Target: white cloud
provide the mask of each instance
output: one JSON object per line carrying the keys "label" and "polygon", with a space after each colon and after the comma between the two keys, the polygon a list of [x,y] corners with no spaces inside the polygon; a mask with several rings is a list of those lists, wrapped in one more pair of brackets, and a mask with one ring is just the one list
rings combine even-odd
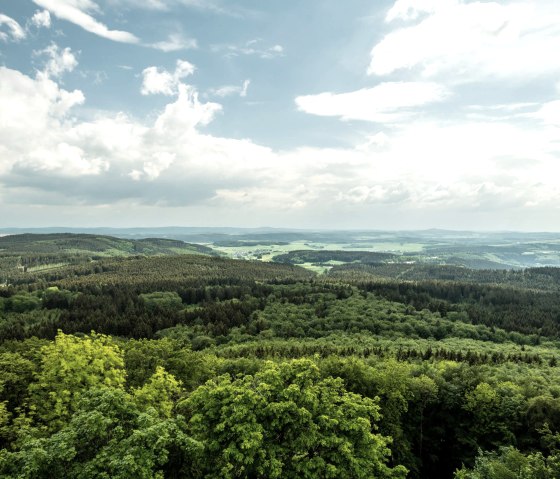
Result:
{"label": "white cloud", "polygon": [[80,90],[68,91],[60,88],[55,82],[42,72],[38,73],[35,79],[29,77],[17,71],[4,67],[0,67],[0,91],[3,106],[0,110],[0,124],[5,133],[4,140],[12,143],[8,130],[13,130],[14,141],[18,142],[16,132],[25,133],[26,131],[34,135],[38,133],[39,129],[53,120],[57,122],[68,114],[71,108],[84,102],[85,98]]}
{"label": "white cloud", "polygon": [[243,55],[252,56],[257,56],[263,59],[272,59],[278,57],[284,56],[285,52],[283,46],[276,44],[268,47],[262,46],[262,39],[253,39],[241,45],[230,44],[226,45],[214,45],[210,48],[215,52],[224,52],[224,55],[229,58]]}
{"label": "white cloud", "polygon": [[68,126],[67,115],[73,107],[84,102],[85,98],[80,90],[69,91],[62,89],[42,71],[34,79],[8,68],[0,67],[0,100],[3,106],[0,110],[0,143],[6,147],[10,154],[0,157],[0,170],[18,163],[22,165],[36,165],[45,171],[66,163],[64,159],[76,161],[76,151],[69,141],[55,140],[63,135]]}
{"label": "white cloud", "polygon": [[182,34],[174,33],[168,36],[167,40],[162,41],[150,44],[147,46],[160,50],[164,52],[171,52],[189,49],[194,49],[199,48],[196,39],[192,38],[185,38]]}
{"label": "white cloud", "polygon": [[167,104],[163,112],[157,119],[154,127],[156,132],[175,137],[181,137],[193,130],[196,126],[200,125],[204,126],[211,122],[217,112],[221,110],[221,105],[214,103],[201,103],[198,98],[198,93],[192,86],[181,84],[178,87],[178,99],[173,103]]}
{"label": "white cloud", "polygon": [[[553,121],[543,125],[540,118],[526,118],[520,123],[450,120],[444,123],[424,118],[375,132],[357,148],[299,148],[276,152],[249,141],[218,137],[201,132],[201,128],[213,120],[221,108],[220,104],[200,101],[193,86],[177,85],[177,95],[153,121],[143,122],[123,114],[100,113],[93,119],[85,121],[74,116],[73,107],[85,101],[80,91],[67,92],[42,72],[34,78],[0,66],[0,182],[11,203],[69,205],[111,204],[114,211],[141,211],[153,207],[162,222],[169,222],[174,210],[186,215],[184,208],[199,218],[211,216],[218,223],[237,217],[241,207],[251,221],[309,225],[310,220],[333,226],[332,218],[354,219],[354,226],[396,225],[396,217],[414,220],[421,215],[449,213],[457,227],[466,226],[460,212],[471,215],[498,209],[502,218],[505,214],[515,219],[523,210],[554,218],[560,203],[558,148],[559,129]],[[494,223],[479,223],[479,227],[489,227]],[[179,208],[162,210],[167,204]],[[191,71],[185,64],[178,71]]]}
{"label": "white cloud", "polygon": [[48,10],[37,10],[31,19],[31,24],[38,28],[47,28],[47,29],[51,27],[51,19],[50,14]]}
{"label": "white cloud", "polygon": [[214,89],[209,90],[209,94],[224,98],[233,95],[237,95],[241,97],[247,97],[248,88],[251,82],[250,79],[246,79],[241,86],[237,85],[227,85]]}
{"label": "white cloud", "polygon": [[240,86],[232,85],[226,85],[216,89],[212,89],[208,92],[212,95],[214,95],[222,98],[237,94],[241,91],[241,87]]}
{"label": "white cloud", "polygon": [[102,172],[108,170],[108,162],[99,158],[86,158],[84,150],[79,147],[70,145],[64,142],[60,142],[52,147],[46,148],[38,147],[30,151],[26,158],[19,165],[21,168],[34,170],[37,173],[58,173],[64,176],[75,177],[81,176],[98,175]]}
{"label": "white cloud", "polygon": [[435,83],[425,82],[386,82],[371,88],[366,88],[353,92],[336,94],[328,92],[315,95],[299,96],[295,100],[299,110],[312,114],[323,116],[338,116],[345,120],[361,120],[377,122],[388,122],[399,121],[410,116],[413,112],[413,108],[441,101],[446,98],[449,94],[445,88]]}
{"label": "white cloud", "polygon": [[417,2],[398,0],[385,18],[391,26],[398,20],[413,21],[412,25],[401,27],[397,25],[372,49],[369,73],[376,75],[387,75],[395,72],[418,71],[424,78],[445,77],[448,82],[461,83],[486,79],[523,78],[533,78],[537,75],[560,73],[560,63],[555,61],[554,52],[560,50],[560,12],[554,0],[543,0],[537,4],[533,2],[468,2],[461,0],[428,0]]}
{"label": "white cloud", "polygon": [[[0,40],[5,42],[12,41],[16,42],[21,40],[25,38],[26,36],[25,30],[23,29],[17,21],[6,15],[0,13]],[[3,29],[8,31],[2,31]]]}
{"label": "white cloud", "polygon": [[69,47],[67,47],[61,50],[56,44],[52,43],[51,45],[43,50],[33,52],[36,55],[46,55],[48,58],[44,70],[45,74],[51,77],[60,77],[66,72],[71,72],[79,64],[75,56]]}
{"label": "white cloud", "polygon": [[[179,84],[177,100],[169,103],[153,124],[146,126],[122,114],[104,115],[91,121],[79,121],[72,116],[72,107],[85,101],[80,91],[69,92],[59,88],[53,80],[41,73],[34,79],[13,70],[0,67],[0,101],[5,107],[0,112],[0,143],[5,148],[0,159],[0,172],[11,175],[8,180],[0,175],[0,180],[11,188],[32,187],[44,192],[49,191],[55,182],[63,202],[66,195],[84,197],[89,202],[102,202],[106,199],[99,191],[105,191],[116,198],[128,198],[140,193],[135,184],[145,181],[156,183],[152,192],[146,192],[146,201],[187,202],[193,200],[188,188],[196,192],[193,196],[213,195],[213,190],[204,186],[229,177],[242,178],[231,167],[231,159],[262,158],[267,150],[249,142],[216,138],[199,134],[196,128],[209,123],[221,107],[214,103],[200,103],[195,88]],[[86,178],[99,177],[99,183],[88,183],[88,187],[75,181],[64,183],[64,178]],[[185,65],[179,65],[179,70],[186,69]]]}
{"label": "white cloud", "polygon": [[[111,211],[121,211],[123,222],[135,211],[152,211],[151,221],[165,222],[212,219],[215,223],[238,222],[242,210],[248,222],[337,227],[347,220],[349,226],[376,227],[431,226],[446,214],[449,219],[444,226],[494,228],[501,218],[511,217],[509,227],[517,227],[520,218],[548,218],[540,224],[555,224],[560,206],[560,116],[559,63],[552,55],[558,36],[557,8],[548,0],[534,8],[527,2],[472,2],[445,0],[398,0],[386,16],[387,35],[373,48],[371,73],[390,76],[358,90],[345,93],[330,92],[296,97],[297,108],[310,114],[376,122],[353,130],[353,136],[362,134],[355,147],[338,148],[302,147],[276,151],[249,141],[214,136],[205,129],[220,113],[222,105],[200,99],[195,88],[184,83],[196,68],[182,59],[168,69],[151,66],[142,71],[141,93],[169,95],[164,109],[142,120],[119,112],[99,112],[80,119],[85,98],[81,90],[65,90],[59,80],[64,73],[76,68],[76,52],[51,45],[43,51],[45,69],[31,76],[0,66],[0,201],[11,211],[50,203],[64,212],[76,205],[111,205]],[[284,54],[283,46],[253,39],[245,44],[213,46],[213,50],[229,56],[246,55],[270,59]],[[98,3],[91,0],[37,0],[37,4],[50,4],[52,8],[82,12],[98,26],[101,15]],[[250,83],[248,79],[242,84],[224,86],[206,92],[217,97],[246,96]],[[188,47],[189,38],[174,34],[152,46],[166,52]],[[4,20],[1,31],[13,41],[13,32]],[[171,3],[151,0],[151,8],[164,8]],[[538,79],[529,90],[521,80]],[[424,223],[414,223],[418,217],[425,217]],[[489,220],[476,223],[482,214]]]}
{"label": "white cloud", "polygon": [[162,172],[168,169],[173,163],[176,156],[174,153],[164,152],[158,152],[153,154],[153,157],[151,161],[144,162],[142,170],[133,169],[128,175],[134,180],[139,181],[143,179],[154,180],[158,178]]}
{"label": "white cloud", "polygon": [[142,95],[158,94],[171,95],[176,93],[178,85],[178,81],[175,79],[173,74],[165,70],[159,70],[156,66],[145,68],[142,73],[143,79],[141,90]]}
{"label": "white cloud", "polygon": [[[327,93],[296,97],[296,104],[301,111],[317,115],[373,121],[383,124],[352,150],[339,150],[339,157],[346,160],[346,177],[342,176],[335,160],[322,170],[319,166],[291,179],[295,185],[303,176],[309,178],[302,201],[316,205],[319,197],[333,209],[366,219],[383,212],[379,205],[390,202],[392,214],[414,220],[414,214],[427,215],[431,227],[435,219],[447,216],[447,224],[456,227],[519,228],[521,219],[535,228],[537,216],[552,225],[560,203],[560,189],[556,180],[560,175],[560,99],[557,80],[560,73],[560,65],[553,53],[560,48],[560,13],[555,2],[544,0],[537,5],[532,2],[471,2],[460,0],[397,0],[385,16],[389,32],[371,51],[370,74],[408,80],[385,82],[373,87],[345,93]],[[467,227],[467,218],[480,220]],[[314,157],[309,153],[302,162]],[[530,83],[531,89],[519,88]]]}
{"label": "white cloud", "polygon": [[193,74],[196,67],[187,61],[181,60],[177,60],[176,64],[176,68],[174,72],[170,72],[164,69],[153,66],[144,69],[142,73],[143,79],[141,90],[142,95],[161,94],[169,96],[174,95],[178,93],[181,80]]}
{"label": "white cloud", "polygon": [[[322,116],[335,116],[345,120],[357,119],[382,123],[382,131],[374,132],[352,150],[339,151],[339,156],[347,161],[346,178],[341,176],[334,160],[321,175],[308,172],[300,176],[322,180],[322,188],[309,182],[303,200],[311,204],[318,198],[329,198],[332,209],[351,213],[380,211],[378,205],[391,202],[391,210],[407,214],[416,211],[439,216],[448,212],[475,212],[498,221],[496,211],[514,218],[524,214],[527,219],[537,213],[550,221],[560,202],[560,188],[555,180],[560,174],[560,101],[557,94],[547,102],[544,88],[516,94],[516,101],[507,103],[509,87],[537,78],[552,91],[560,73],[560,63],[551,55],[560,45],[560,13],[553,3],[545,0],[538,8],[529,2],[502,3],[449,0],[397,0],[388,13],[385,20],[392,30],[373,48],[369,74],[409,80],[385,82],[374,87],[346,93],[327,93],[296,97],[296,104],[301,111]],[[476,90],[469,86],[477,81]],[[509,227],[519,227],[514,221]]]}
{"label": "white cloud", "polygon": [[391,22],[395,20],[403,20],[407,21],[416,19],[422,15],[428,13],[433,13],[448,8],[456,6],[459,4],[459,0],[397,0],[388,12],[386,16],[386,22]]}
{"label": "white cloud", "polygon": [[538,110],[532,113],[528,113],[526,116],[534,118],[540,120],[547,125],[555,126],[560,128],[560,100],[556,100],[544,103]]}
{"label": "white cloud", "polygon": [[60,19],[66,20],[79,26],[85,30],[104,38],[118,42],[129,43],[139,43],[139,39],[130,32],[115,30],[111,30],[105,25],[94,18],[90,13],[96,13],[100,11],[99,6],[91,0],[33,0],[34,3],[50,12]]}
{"label": "white cloud", "polygon": [[251,81],[250,79],[246,79],[243,83],[242,88],[239,94],[242,97],[246,97],[248,92],[249,84],[250,86]]}

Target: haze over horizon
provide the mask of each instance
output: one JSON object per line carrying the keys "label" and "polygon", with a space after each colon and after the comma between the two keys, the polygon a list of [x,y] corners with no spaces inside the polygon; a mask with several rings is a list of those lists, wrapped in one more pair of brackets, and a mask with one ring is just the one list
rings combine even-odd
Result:
{"label": "haze over horizon", "polygon": [[435,0],[285,2],[169,0],[25,0],[0,2],[0,227],[160,227],[165,225],[389,230],[558,231],[560,204],[560,61],[560,8],[556,2]]}

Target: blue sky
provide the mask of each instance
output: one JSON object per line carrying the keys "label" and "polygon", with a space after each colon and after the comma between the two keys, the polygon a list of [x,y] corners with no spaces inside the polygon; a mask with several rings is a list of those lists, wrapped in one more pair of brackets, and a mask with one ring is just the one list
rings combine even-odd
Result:
{"label": "blue sky", "polygon": [[2,226],[158,226],[169,225],[403,229],[425,228],[539,230],[560,230],[560,38],[560,8],[555,0],[483,2],[453,0],[228,2],[196,0],[0,0],[0,210]]}

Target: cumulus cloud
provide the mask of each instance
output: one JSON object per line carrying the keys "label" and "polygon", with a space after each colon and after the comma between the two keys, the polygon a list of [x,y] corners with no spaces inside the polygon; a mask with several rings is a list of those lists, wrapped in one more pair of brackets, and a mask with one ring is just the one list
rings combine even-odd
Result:
{"label": "cumulus cloud", "polygon": [[0,40],[4,42],[12,41],[17,42],[25,38],[26,36],[26,32],[17,21],[10,17],[6,15],[0,13]]}
{"label": "cumulus cloud", "polygon": [[69,47],[61,49],[54,42],[50,46],[42,50],[33,52],[36,55],[43,55],[48,58],[45,65],[44,71],[47,76],[54,77],[61,77],[64,73],[73,71],[78,64],[78,62],[74,54]]}
{"label": "cumulus cloud", "polygon": [[[200,96],[194,87],[185,83],[196,67],[183,59],[165,69],[151,65],[142,72],[141,94],[167,96],[165,107],[142,119],[120,112],[82,110],[86,98],[80,90],[66,89],[60,81],[64,74],[76,69],[78,52],[52,44],[39,53],[46,66],[32,76],[0,66],[0,201],[10,213],[50,208],[62,216],[77,205],[114,212],[122,222],[131,217],[166,223],[211,218],[216,224],[241,221],[304,226],[425,227],[446,216],[445,226],[486,228],[521,226],[520,219],[546,218],[541,224],[554,224],[560,206],[560,147],[560,65],[550,53],[558,44],[557,10],[551,0],[540,1],[538,8],[526,1],[492,3],[451,0],[397,0],[387,12],[384,37],[372,48],[369,81],[346,92],[329,91],[296,97],[297,109],[309,114],[372,122],[353,131],[356,145],[338,148],[305,147],[274,150],[251,141],[214,136],[206,127],[223,111],[218,99],[233,95],[246,96],[250,83],[223,85]],[[127,32],[114,32],[97,20],[103,14],[95,0],[36,0],[45,10],[36,13],[26,25],[45,26],[51,14],[72,21],[97,34],[118,41],[139,42]],[[256,39],[242,44],[213,46],[212,50],[229,57],[244,55],[267,59],[284,55],[282,46]],[[194,40],[172,33],[164,41],[147,46],[168,52],[196,46]],[[18,40],[12,23],[1,16],[0,36],[3,41]],[[128,5],[164,9],[172,3],[153,0],[140,4],[131,0]],[[538,87],[525,88],[527,79],[537,79]],[[108,219],[100,213],[100,224]],[[498,223],[509,216],[509,224]]]}
{"label": "cumulus cloud", "polygon": [[178,87],[178,97],[176,101],[167,105],[162,113],[157,119],[154,126],[155,131],[175,138],[179,138],[199,125],[203,126],[209,124],[214,118],[216,113],[221,110],[221,105],[209,102],[205,103],[201,103],[198,98],[198,93],[192,86],[181,84]]}
{"label": "cumulus cloud", "polygon": [[171,166],[176,156],[174,153],[164,152],[158,152],[153,154],[152,160],[145,162],[142,166],[142,170],[134,169],[128,174],[134,181],[139,181],[143,178],[146,178],[150,180],[154,180],[160,176],[160,174]]}
{"label": "cumulus cloud", "polygon": [[376,122],[390,122],[399,121],[413,114],[413,108],[424,106],[428,104],[441,101],[449,96],[449,92],[442,86],[435,83],[425,82],[386,82],[371,88],[365,88],[354,92],[336,94],[329,92],[314,95],[300,96],[295,100],[299,110],[312,114],[322,116],[337,116],[345,120],[362,120]]}
{"label": "cumulus cloud", "polygon": [[370,74],[381,76],[403,71],[418,72],[425,78],[445,77],[446,81],[460,83],[492,79],[501,79],[514,77],[531,78],[537,75],[560,73],[560,64],[552,58],[551,53],[560,49],[560,13],[554,0],[544,0],[536,4],[532,2],[468,2],[461,0],[398,0],[388,12],[386,20],[393,29],[371,50]]}
{"label": "cumulus cloud", "polygon": [[[265,157],[269,150],[246,141],[217,138],[199,133],[198,128],[209,123],[220,109],[218,104],[200,102],[195,89],[186,85],[179,85],[177,98],[168,105],[152,124],[145,125],[123,114],[103,115],[90,121],[79,121],[72,113],[72,108],[84,101],[83,93],[66,91],[41,71],[34,79],[12,69],[0,67],[0,100],[5,107],[0,112],[0,142],[4,149],[0,158],[0,180],[10,191],[33,190],[36,198],[48,198],[50,202],[58,201],[64,204],[75,200],[91,204],[135,199],[144,203],[159,203],[183,205],[204,198],[212,198],[219,187],[251,183],[248,172],[254,165],[240,166],[245,158],[256,159]],[[234,159],[241,164],[231,164]]]}
{"label": "cumulus cloud", "polygon": [[95,19],[91,14],[101,12],[99,7],[93,0],[32,0],[35,4],[47,10],[59,18],[75,24],[87,31],[99,36],[113,41],[127,43],[139,43],[139,39],[133,34],[129,32],[116,30],[111,30],[104,24]]}
{"label": "cumulus cloud", "polygon": [[37,10],[31,19],[31,24],[38,28],[47,28],[47,29],[51,27],[51,19],[50,14],[48,10]]}
{"label": "cumulus cloud", "polygon": [[[391,78],[374,86],[344,93],[329,92],[296,97],[297,109],[314,115],[338,117],[343,120],[364,120],[378,123],[376,131],[366,135],[363,143],[337,153],[347,161],[349,175],[332,178],[336,161],[323,170],[324,174],[305,172],[311,178],[321,178],[322,188],[308,181],[300,200],[311,204],[322,196],[337,211],[380,213],[379,205],[391,203],[391,210],[401,214],[437,212],[438,216],[452,212],[478,212],[496,220],[495,211],[515,218],[514,212],[536,212],[550,220],[559,207],[560,191],[554,180],[560,173],[560,151],[557,140],[560,135],[560,104],[557,83],[560,65],[551,55],[560,45],[559,13],[553,2],[545,0],[536,7],[532,2],[469,2],[461,0],[397,0],[388,11],[385,20],[389,31],[372,49],[368,74]],[[519,85],[536,79],[543,88],[519,92]],[[516,101],[507,102],[510,96],[514,88]]]}
{"label": "cumulus cloud", "polygon": [[[494,207],[513,216],[520,211],[541,211],[553,217],[560,203],[558,148],[559,127],[555,119],[556,104],[522,106],[523,122],[495,122],[480,120],[449,120],[443,123],[427,116],[387,128],[380,124],[359,146],[344,148],[303,147],[278,152],[250,141],[219,137],[205,133],[203,127],[212,121],[221,109],[218,103],[200,101],[196,89],[177,80],[193,73],[194,67],[185,61],[168,73],[173,81],[150,87],[160,93],[166,84],[175,95],[153,120],[142,121],[121,113],[100,113],[92,119],[80,119],[75,108],[86,100],[80,91],[67,91],[56,82],[56,77],[40,71],[34,78],[0,66],[0,181],[4,194],[3,202],[46,205],[111,205],[112,209],[149,211],[158,216],[166,206],[165,215],[178,211],[215,217],[217,223],[236,217],[240,209],[256,221],[310,225],[309,218],[332,226],[332,218],[355,218],[354,226],[390,225],[396,216],[413,221],[420,215],[453,212],[457,226],[463,224],[458,212],[489,211]],[[399,103],[377,92],[376,97],[385,114],[414,107],[433,97],[402,95]]]}
{"label": "cumulus cloud", "polygon": [[[34,79],[16,71],[0,66],[0,99],[3,106],[0,110],[0,142],[9,151],[9,155],[3,154],[0,161],[0,171],[13,166],[17,163],[21,165],[38,165],[44,170],[48,170],[55,165],[62,165],[63,163],[58,154],[75,159],[72,141],[58,140],[68,125],[67,115],[73,107],[84,102],[84,96],[80,90],[69,91],[62,89],[42,71]],[[45,154],[51,150],[50,156]],[[69,147],[59,146],[65,144]]]}
{"label": "cumulus cloud", "polygon": [[182,80],[187,77],[193,74],[195,70],[195,66],[184,60],[177,60],[175,71],[171,72],[154,66],[148,67],[142,71],[142,76],[143,80],[141,90],[142,95],[161,94],[169,96],[177,94]]}

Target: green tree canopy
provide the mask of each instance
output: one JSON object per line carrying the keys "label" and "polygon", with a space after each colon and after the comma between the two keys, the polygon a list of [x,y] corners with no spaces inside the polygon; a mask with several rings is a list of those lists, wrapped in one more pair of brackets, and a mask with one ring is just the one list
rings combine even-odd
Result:
{"label": "green tree canopy", "polygon": [[455,473],[454,478],[457,479],[557,479],[560,475],[560,457],[556,455],[545,458],[540,452],[525,455],[512,446],[500,448],[500,451],[488,452],[479,451],[473,470],[464,467]]}
{"label": "green tree canopy", "polygon": [[92,387],[103,386],[114,388],[124,388],[126,376],[122,352],[110,337],[93,333],[87,337],[81,338],[71,335],[67,335],[59,331],[54,341],[42,348],[41,368],[36,377],[36,381],[30,387],[31,409],[35,411],[40,419],[49,424],[49,429],[53,430],[61,426],[74,410],[81,394]]}
{"label": "green tree canopy", "polygon": [[268,361],[262,370],[253,375],[231,378],[228,374],[209,381],[178,406],[189,418],[189,429],[193,437],[204,444],[205,450],[200,466],[208,478],[240,478],[244,477],[267,478],[381,478],[405,477],[407,471],[402,466],[392,469],[387,466],[389,440],[373,431],[380,418],[378,402],[346,391],[341,379],[321,379],[318,368],[313,361],[304,359],[277,364]]}
{"label": "green tree canopy", "polygon": [[[132,396],[121,389],[99,386],[85,392],[77,402],[76,409],[70,420],[57,432],[45,438],[27,436],[19,450],[11,452],[5,449],[0,451],[0,477],[21,479],[80,478],[127,479],[131,478],[146,479],[169,477],[191,477],[193,457],[201,447],[184,433],[185,425],[182,417],[178,416],[172,419],[163,419],[154,408],[140,409]],[[0,407],[0,427],[2,419]]]}

